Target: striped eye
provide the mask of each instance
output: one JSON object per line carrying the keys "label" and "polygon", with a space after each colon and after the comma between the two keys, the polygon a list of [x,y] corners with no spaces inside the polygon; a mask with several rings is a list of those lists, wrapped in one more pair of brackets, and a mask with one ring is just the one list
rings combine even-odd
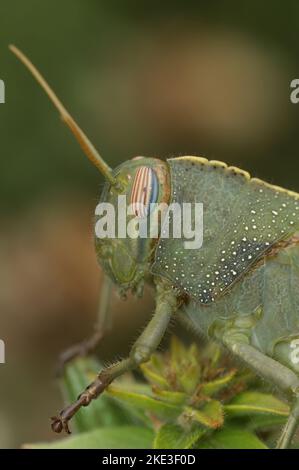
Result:
{"label": "striped eye", "polygon": [[131,196],[131,203],[133,211],[136,216],[141,218],[147,216],[150,212],[150,204],[157,202],[158,192],[158,179],[155,172],[150,168],[145,166],[141,166],[136,172],[133,184]]}

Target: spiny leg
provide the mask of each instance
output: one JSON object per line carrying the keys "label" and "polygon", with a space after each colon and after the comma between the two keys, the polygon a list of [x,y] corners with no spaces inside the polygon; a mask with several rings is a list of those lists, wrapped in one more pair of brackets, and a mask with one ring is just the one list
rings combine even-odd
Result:
{"label": "spiny leg", "polygon": [[69,421],[81,407],[88,406],[91,401],[99,396],[113,380],[127,371],[135,368],[140,364],[147,361],[158,346],[168,326],[171,317],[175,312],[177,308],[177,300],[174,292],[171,287],[159,283],[157,286],[157,292],[156,307],[154,315],[143,332],[132,347],[129,357],[101,371],[95,380],[81,393],[76,401],[62,410],[58,416],[52,418],[52,430],[59,433],[64,429],[67,433],[71,433],[68,426]]}
{"label": "spiny leg", "polygon": [[260,375],[274,384],[284,392],[289,395],[292,394],[294,402],[291,408],[290,414],[281,436],[277,444],[277,448],[288,448],[296,431],[298,425],[299,413],[299,379],[295,373],[285,366],[273,359],[266,356],[262,353],[246,343],[236,342],[231,339],[226,339],[225,344],[232,352]]}
{"label": "spiny leg", "polygon": [[72,346],[62,353],[59,358],[58,365],[57,375],[62,375],[65,364],[79,356],[85,356],[94,351],[97,346],[111,327],[111,318],[109,314],[109,309],[112,287],[112,281],[105,275],[100,290],[98,313],[98,317],[97,322],[94,328],[94,332],[91,337],[83,341]]}

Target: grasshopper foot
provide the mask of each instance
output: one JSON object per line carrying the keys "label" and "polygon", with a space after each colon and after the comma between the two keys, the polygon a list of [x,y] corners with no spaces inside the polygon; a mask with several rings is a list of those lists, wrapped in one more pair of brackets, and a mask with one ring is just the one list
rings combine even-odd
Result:
{"label": "grasshopper foot", "polygon": [[52,430],[57,433],[61,433],[63,429],[67,434],[71,434],[71,432],[68,425],[68,422],[63,420],[61,417],[51,417],[52,422],[51,425]]}
{"label": "grasshopper foot", "polygon": [[110,384],[113,379],[112,377],[106,374],[101,373],[79,396],[77,400],[73,403],[69,405],[60,412],[59,415],[51,418],[52,422],[51,426],[53,431],[57,433],[64,431],[68,434],[71,433],[69,428],[68,423],[72,417],[76,414],[78,410],[82,407],[88,406],[91,401],[99,396],[106,388]]}

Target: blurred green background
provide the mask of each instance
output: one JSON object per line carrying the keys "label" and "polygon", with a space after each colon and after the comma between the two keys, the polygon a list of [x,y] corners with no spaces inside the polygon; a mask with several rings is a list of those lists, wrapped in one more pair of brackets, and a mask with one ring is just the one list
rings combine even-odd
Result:
{"label": "blurred green background", "polygon": [[[0,0],[0,77],[6,84],[6,103],[0,106],[0,136],[1,142],[0,175],[0,337],[6,342],[6,364],[0,366],[0,447],[19,447],[22,443],[52,439],[48,418],[61,407],[62,401],[53,373],[59,352],[90,333],[95,316],[100,275],[93,249],[93,212],[103,181],[96,169],[91,166],[47,99],[29,74],[8,50],[8,43],[14,43],[26,52],[39,68],[112,167],[136,155],[167,157],[177,155],[202,155],[239,166],[268,181],[299,191],[299,160],[298,156],[299,106],[290,103],[290,81],[299,77],[299,3],[295,0],[264,2],[253,0],[249,2],[232,1],[214,2],[195,1],[147,2],[104,0],[26,0]],[[101,357],[109,359],[126,353],[153,309],[151,297],[148,292],[143,301],[130,299],[124,304],[114,297],[112,308],[116,324],[101,346]]]}

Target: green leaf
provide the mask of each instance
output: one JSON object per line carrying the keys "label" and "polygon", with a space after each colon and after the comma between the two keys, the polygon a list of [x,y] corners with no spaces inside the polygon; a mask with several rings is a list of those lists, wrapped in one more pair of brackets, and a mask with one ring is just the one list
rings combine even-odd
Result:
{"label": "green leaf", "polygon": [[153,391],[154,395],[159,399],[175,405],[181,405],[185,403],[188,398],[188,394],[181,392],[174,392],[166,390],[162,390],[158,388],[154,388]]}
{"label": "green leaf", "polygon": [[238,427],[230,425],[226,425],[223,429],[214,432],[210,436],[199,441],[197,448],[206,449],[267,449],[267,446],[253,433],[244,429],[244,427]]}
{"label": "green leaf", "polygon": [[282,425],[285,424],[286,420],[286,416],[270,414],[263,414],[259,415],[257,414],[249,417],[246,421],[246,429],[251,430],[261,430],[261,429],[265,430],[274,426]]}
{"label": "green leaf", "polygon": [[188,449],[192,448],[197,441],[201,438],[204,433],[203,429],[196,429],[192,431],[186,431],[181,427],[177,425],[171,424],[166,424],[162,426],[155,437],[153,447],[156,449]]}
{"label": "green leaf", "polygon": [[134,426],[119,426],[117,427],[108,427],[96,429],[92,431],[80,434],[50,443],[42,443],[22,446],[25,448],[44,449],[140,449],[150,449],[154,435],[150,429]]}
{"label": "green leaf", "polygon": [[224,417],[223,414],[223,410],[222,406],[220,402],[216,400],[212,400],[207,403],[200,409],[196,409],[189,406],[184,408],[184,415],[187,420],[191,420],[197,422],[205,427],[215,429],[219,427],[223,424]]}
{"label": "green leaf", "polygon": [[111,396],[141,410],[145,412],[150,412],[156,414],[160,418],[174,418],[181,412],[181,408],[175,405],[162,401],[141,393],[137,393],[123,388],[115,385],[109,385],[107,392]]}
{"label": "green leaf", "polygon": [[250,391],[246,391],[236,396],[229,404],[224,406],[225,412],[230,416],[237,416],[257,414],[270,414],[284,416],[289,416],[289,406],[277,398],[270,394],[263,393],[259,392]]}
{"label": "green leaf", "polygon": [[199,389],[201,394],[205,395],[210,396],[216,393],[226,387],[227,387],[237,372],[235,368],[222,376],[221,378],[205,383],[202,384]]}
{"label": "green leaf", "polygon": [[155,353],[154,355],[153,353],[150,359],[146,364],[150,364],[152,368],[152,369],[159,373],[163,373],[163,372],[165,368],[165,358],[162,354],[158,353]]}
{"label": "green leaf", "polygon": [[[127,413],[105,393],[102,396],[95,400],[87,407],[81,410],[75,415],[74,422],[76,429],[80,432],[89,431],[100,426],[106,426],[122,424],[131,424],[132,421]],[[93,379],[101,368],[100,363],[93,358],[89,357],[87,358],[80,358],[67,366],[64,373],[63,382],[63,392],[67,403],[75,401],[78,396]]]}
{"label": "green leaf", "polygon": [[186,393],[191,394],[195,389],[199,381],[200,374],[200,370],[198,364],[188,364],[184,369],[184,370],[179,373],[178,372],[177,381],[181,387]]}
{"label": "green leaf", "polygon": [[147,363],[140,366],[141,369],[143,374],[148,381],[153,384],[167,388],[168,388],[168,384],[165,378],[161,375],[152,369],[150,363]]}
{"label": "green leaf", "polygon": [[171,362],[172,364],[179,363],[181,362],[183,358],[187,356],[187,351],[182,341],[179,340],[176,336],[172,336],[170,344],[170,348]]}

